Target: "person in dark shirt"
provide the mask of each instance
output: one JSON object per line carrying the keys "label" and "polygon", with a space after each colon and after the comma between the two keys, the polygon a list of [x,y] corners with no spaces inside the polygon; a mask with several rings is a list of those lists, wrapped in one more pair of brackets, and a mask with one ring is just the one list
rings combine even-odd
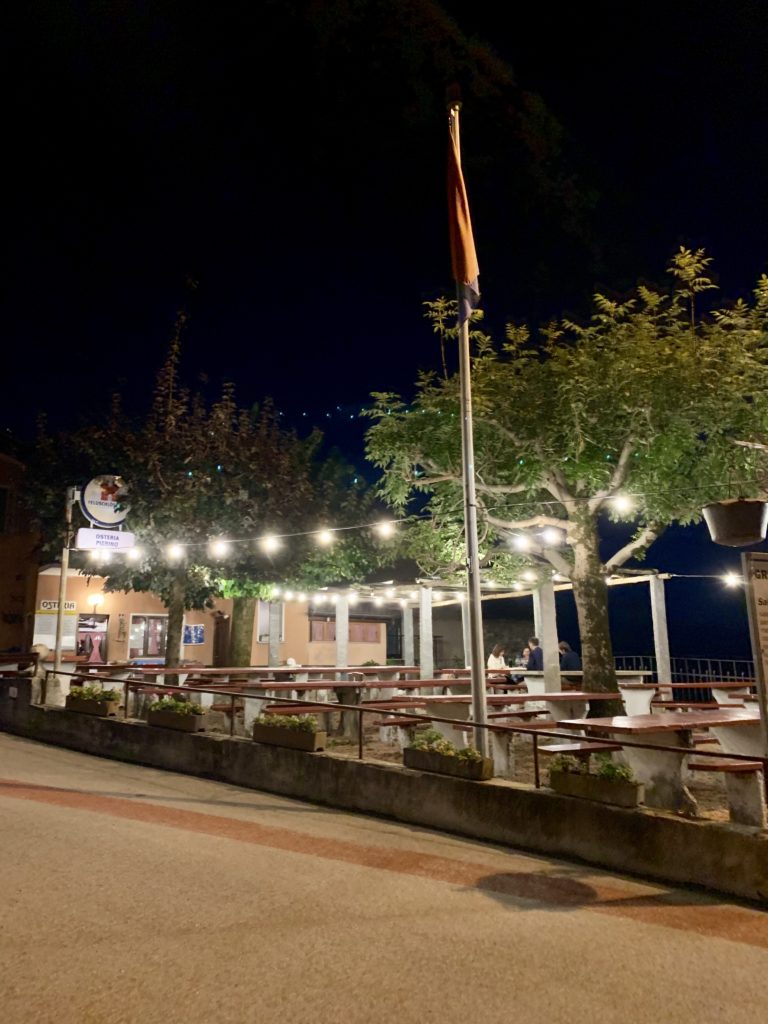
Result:
{"label": "person in dark shirt", "polygon": [[[569,670],[574,671],[580,671],[582,668],[581,660],[577,652],[574,651],[566,641],[561,641],[558,645],[560,656],[560,669],[563,674]],[[562,678],[562,684],[564,689],[578,689],[583,685],[580,677],[569,677],[564,675]]]}
{"label": "person in dark shirt", "polygon": [[539,644],[539,638],[533,637],[528,640],[529,652],[528,660],[526,666],[527,670],[543,671],[543,652]]}

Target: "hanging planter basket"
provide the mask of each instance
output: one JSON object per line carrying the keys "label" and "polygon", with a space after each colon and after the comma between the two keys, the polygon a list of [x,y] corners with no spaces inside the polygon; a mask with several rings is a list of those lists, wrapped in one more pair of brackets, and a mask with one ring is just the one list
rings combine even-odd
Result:
{"label": "hanging planter basket", "polygon": [[764,541],[768,524],[768,503],[759,499],[736,498],[712,503],[705,506],[702,511],[712,539],[715,543],[732,547],[742,547],[756,544]]}

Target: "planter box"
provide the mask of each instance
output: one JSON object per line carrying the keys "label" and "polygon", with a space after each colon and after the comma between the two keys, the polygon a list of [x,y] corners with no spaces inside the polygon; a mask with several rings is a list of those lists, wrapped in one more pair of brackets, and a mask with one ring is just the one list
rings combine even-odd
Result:
{"label": "planter box", "polygon": [[637,807],[644,800],[644,786],[640,783],[621,780],[610,780],[591,775],[557,771],[550,771],[550,787],[559,794],[588,799],[625,808]]}
{"label": "planter box", "polygon": [[149,710],[147,714],[147,721],[148,725],[172,729],[184,732],[198,732],[204,730],[205,715],[189,714],[179,714],[175,712],[166,710]]}
{"label": "planter box", "polygon": [[478,762],[465,761],[456,757],[410,747],[406,747],[403,752],[403,762],[405,767],[479,781],[491,779],[493,772],[493,761],[489,758],[484,758]]}
{"label": "planter box", "polygon": [[312,752],[325,749],[327,741],[327,734],[324,730],[311,733],[303,730],[253,723],[253,738],[256,742],[288,748]]}
{"label": "planter box", "polygon": [[90,699],[67,695],[65,701],[65,708],[71,711],[103,717],[113,716],[117,715],[119,705],[119,701],[109,701]]}

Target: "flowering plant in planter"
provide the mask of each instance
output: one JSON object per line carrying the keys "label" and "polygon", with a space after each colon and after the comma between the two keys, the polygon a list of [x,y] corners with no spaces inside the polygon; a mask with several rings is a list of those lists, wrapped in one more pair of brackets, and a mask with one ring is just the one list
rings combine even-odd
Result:
{"label": "flowering plant in planter", "polygon": [[644,785],[635,781],[632,769],[627,765],[613,761],[608,753],[596,755],[597,764],[595,772],[590,772],[588,761],[568,755],[558,755],[552,759],[549,772],[550,787],[560,794],[585,798],[628,808],[635,807],[644,800]]}
{"label": "flowering plant in planter", "polygon": [[118,691],[114,689],[103,689],[99,684],[91,684],[80,686],[70,686],[69,695],[77,699],[111,702],[119,701],[120,695]]}
{"label": "flowering plant in planter", "polygon": [[304,731],[313,734],[317,732],[318,730],[316,717],[311,715],[290,715],[262,714],[255,717],[254,724]]}
{"label": "flowering plant in planter", "polygon": [[403,750],[403,760],[406,767],[477,780],[486,780],[491,778],[493,770],[493,760],[484,757],[473,747],[458,748],[436,730],[428,729],[417,735],[412,744]]}
{"label": "flowering plant in planter", "polygon": [[166,711],[181,715],[200,715],[205,714],[202,706],[183,697],[168,696],[164,696],[153,702],[149,707],[148,711]]}

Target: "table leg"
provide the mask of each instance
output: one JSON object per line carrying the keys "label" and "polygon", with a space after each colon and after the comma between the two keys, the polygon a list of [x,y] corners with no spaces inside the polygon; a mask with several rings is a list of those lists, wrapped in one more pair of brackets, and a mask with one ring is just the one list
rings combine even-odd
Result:
{"label": "table leg", "polygon": [[[683,781],[682,772],[686,755],[665,751],[631,748],[624,748],[620,756],[633,770],[636,780],[645,785],[645,805],[682,812],[685,816],[696,816],[698,809],[697,802]],[[683,746],[693,748],[690,731],[645,733],[638,737],[638,741],[667,746]],[[622,736],[615,736],[616,742],[621,742]]]}

